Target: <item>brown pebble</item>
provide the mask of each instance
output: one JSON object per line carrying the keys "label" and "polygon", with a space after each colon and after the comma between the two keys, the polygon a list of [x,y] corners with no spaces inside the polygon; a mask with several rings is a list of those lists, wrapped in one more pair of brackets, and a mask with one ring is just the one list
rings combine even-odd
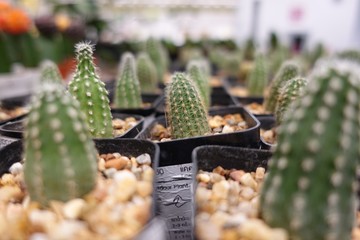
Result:
{"label": "brown pebble", "polygon": [[241,178],[245,173],[243,170],[234,170],[236,171],[232,171],[230,174],[230,178],[234,180],[235,181],[239,182]]}
{"label": "brown pebble", "polygon": [[115,158],[115,156],[114,155],[109,153],[108,155],[107,153],[105,160],[108,161]]}
{"label": "brown pebble", "polygon": [[105,162],[105,168],[114,168],[118,170],[120,170],[124,169],[127,165],[127,161],[121,158],[116,158],[118,159],[112,159]]}
{"label": "brown pebble", "polygon": [[221,166],[216,167],[213,171],[215,173],[219,174],[223,176],[227,173],[226,172]]}

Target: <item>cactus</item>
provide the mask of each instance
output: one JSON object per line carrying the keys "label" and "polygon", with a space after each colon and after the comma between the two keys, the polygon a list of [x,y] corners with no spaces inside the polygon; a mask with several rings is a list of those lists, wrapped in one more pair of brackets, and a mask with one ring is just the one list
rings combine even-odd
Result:
{"label": "cactus", "polygon": [[261,216],[270,226],[284,228],[290,233],[290,239],[312,240],[337,239],[351,239],[351,232],[356,210],[356,168],[360,159],[359,146],[359,124],[360,74],[357,66],[347,62],[335,62],[311,76],[301,101],[297,101],[294,114],[286,116],[279,130],[278,145],[270,162],[269,172],[262,189],[260,201]]}
{"label": "cactus", "polygon": [[146,51],[155,65],[156,67],[157,73],[157,77],[158,81],[162,83],[164,79],[164,75],[167,70],[168,66],[168,58],[166,50],[162,45],[161,42],[153,38],[149,38],[146,42],[145,47]]}
{"label": "cactus", "polygon": [[157,83],[157,75],[156,68],[152,61],[148,55],[147,53],[143,52],[137,57],[136,68],[137,66],[137,75],[140,83],[140,87],[142,92],[150,93],[154,93],[158,92]]}
{"label": "cactus", "polygon": [[263,96],[265,88],[266,88],[267,84],[267,73],[264,56],[262,54],[258,54],[255,59],[255,63],[254,67],[251,72],[247,81],[247,86],[249,93],[250,96]]}
{"label": "cactus", "polygon": [[265,99],[264,105],[266,110],[270,112],[274,112],[275,110],[278,97],[279,93],[279,90],[285,82],[299,75],[300,73],[300,69],[297,63],[293,61],[289,60],[284,62],[279,70],[276,75],[270,86],[270,90],[268,95]]}
{"label": "cactus", "polygon": [[56,64],[48,59],[41,64],[41,72],[40,81],[42,84],[46,82],[51,82],[58,83],[62,84],[62,77]]}
{"label": "cactus", "polygon": [[187,65],[187,72],[190,77],[195,84],[198,90],[199,90],[200,96],[206,108],[210,108],[210,87],[208,79],[206,77],[206,73],[204,69],[203,63],[197,60],[191,60]]}
{"label": "cactus", "polygon": [[307,80],[304,78],[300,77],[296,77],[286,82],[282,88],[280,89],[278,101],[276,107],[275,115],[277,124],[280,125],[284,117],[285,111],[288,115],[293,113],[293,103],[300,97],[301,97],[304,89],[307,84]]}
{"label": "cactus", "polygon": [[141,95],[140,84],[137,76],[134,56],[129,52],[125,52],[122,56],[120,64],[120,70],[117,79],[115,92],[114,99],[114,106],[117,108],[123,108],[127,109],[134,108],[142,108],[142,100]]}
{"label": "cactus", "polygon": [[203,135],[210,132],[210,127],[207,120],[207,112],[198,92],[197,88],[188,75],[181,73],[176,73],[172,76],[172,80],[166,88],[166,100],[169,113],[168,112],[167,119],[168,123],[171,129],[171,135],[173,139],[190,137]]}
{"label": "cactus", "polygon": [[234,52],[230,52],[225,55],[224,61],[222,66],[223,70],[226,75],[231,77],[238,78],[240,74],[240,71],[241,57],[240,53]]}
{"label": "cactus", "polygon": [[32,201],[38,201],[42,206],[47,206],[51,200],[65,201],[85,195],[95,187],[97,172],[96,162],[97,158],[95,147],[90,138],[85,121],[85,117],[80,108],[79,103],[72,98],[63,88],[59,88],[58,84],[50,83],[46,83],[34,97],[25,128],[25,163],[24,176],[26,187]]}
{"label": "cactus", "polygon": [[103,82],[98,77],[93,61],[93,47],[90,43],[77,43],[75,47],[76,51],[77,64],[76,71],[72,80],[69,84],[69,92],[80,102],[81,110],[85,113],[90,133],[94,137],[100,137],[104,138],[113,136],[112,121],[112,117],[109,104],[108,93]]}

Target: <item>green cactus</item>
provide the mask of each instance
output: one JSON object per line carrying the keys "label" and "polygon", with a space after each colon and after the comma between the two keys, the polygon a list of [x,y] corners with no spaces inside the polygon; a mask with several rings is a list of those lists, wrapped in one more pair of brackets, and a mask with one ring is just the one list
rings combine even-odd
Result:
{"label": "green cactus", "polygon": [[199,90],[200,96],[206,108],[210,108],[210,85],[208,80],[206,77],[206,72],[204,71],[204,67],[202,62],[195,60],[191,60],[187,65],[187,72],[190,77],[195,84],[198,90]]}
{"label": "green cactus", "polygon": [[85,117],[80,108],[79,103],[72,98],[63,88],[59,88],[59,84],[49,83],[45,83],[39,92],[33,99],[31,109],[25,127],[25,161],[24,176],[26,187],[32,201],[38,201],[42,206],[47,206],[51,200],[66,201],[75,198],[81,197],[89,192],[95,187],[97,174],[97,153],[86,126]]}
{"label": "green cactus", "polygon": [[278,71],[280,68],[282,63],[287,59],[289,55],[288,50],[285,46],[280,46],[268,55],[268,62],[269,68],[268,66],[269,72],[269,79],[272,79]]}
{"label": "green cactus", "polygon": [[261,54],[257,54],[256,58],[255,59],[254,67],[251,71],[249,77],[247,81],[247,86],[249,93],[250,96],[262,96],[264,95],[264,91],[267,85],[267,71],[264,56]]}
{"label": "green cactus", "polygon": [[238,78],[240,74],[241,55],[237,52],[228,52],[224,57],[224,61],[222,65],[222,68],[225,74],[226,75],[231,77]]}
{"label": "green cactus", "polygon": [[158,92],[157,83],[158,83],[157,79],[157,75],[156,68],[152,61],[148,55],[147,53],[143,52],[138,55],[136,65],[137,75],[140,83],[140,87],[142,92],[151,93],[156,93]]}
{"label": "green cactus", "polygon": [[164,79],[164,75],[167,70],[169,62],[168,63],[168,58],[166,50],[162,45],[161,42],[153,38],[149,38],[145,43],[145,47],[146,51],[155,65],[156,66],[158,82],[162,83]]}
{"label": "green cactus", "polygon": [[176,73],[172,76],[172,80],[166,88],[166,101],[168,110],[167,121],[171,129],[171,135],[173,139],[184,138],[203,135],[210,132],[210,127],[207,120],[207,112],[198,92],[197,88],[188,75],[181,73]]}
{"label": "green cactus", "polygon": [[90,133],[94,137],[100,137],[104,138],[113,136],[112,121],[112,117],[109,104],[108,93],[105,88],[105,84],[100,80],[95,68],[92,55],[93,53],[93,46],[88,43],[82,42],[75,45],[77,62],[77,67],[73,78],[69,85],[69,92],[80,102],[81,110],[85,113]]}
{"label": "green cactus", "polygon": [[62,77],[56,64],[50,60],[45,60],[41,65],[41,73],[40,80],[41,84],[44,84],[46,82],[51,82],[58,83],[62,84]]}
{"label": "green cactus", "polygon": [[279,93],[279,89],[282,87],[285,82],[299,75],[300,75],[300,68],[296,62],[294,61],[289,60],[284,62],[279,70],[276,75],[270,86],[269,94],[266,97],[264,103],[265,109],[270,112],[274,112],[276,108],[276,105]]}
{"label": "green cactus", "polygon": [[302,96],[303,91],[307,84],[307,80],[304,78],[300,77],[296,77],[292,79],[291,79],[285,83],[283,87],[279,90],[279,94],[278,101],[276,107],[275,115],[277,124],[280,125],[284,117],[285,113],[290,114],[294,113],[293,112],[293,106],[294,102]]}
{"label": "green cactus", "polygon": [[120,66],[120,70],[117,79],[115,92],[114,97],[114,106],[117,108],[131,109],[132,108],[142,108],[142,102],[140,86],[136,71],[136,66],[135,59],[132,53],[127,52],[122,55]]}
{"label": "green cactus", "polygon": [[290,234],[290,239],[312,240],[339,239],[351,239],[352,227],[355,221],[356,203],[356,169],[360,158],[359,145],[360,137],[359,132],[360,124],[359,115],[360,83],[358,66],[345,62],[335,62],[311,76],[303,98],[297,102],[294,113],[286,116],[279,130],[278,145],[270,162],[269,171],[264,183],[261,194],[260,202],[262,218],[272,227],[278,227],[286,229]]}

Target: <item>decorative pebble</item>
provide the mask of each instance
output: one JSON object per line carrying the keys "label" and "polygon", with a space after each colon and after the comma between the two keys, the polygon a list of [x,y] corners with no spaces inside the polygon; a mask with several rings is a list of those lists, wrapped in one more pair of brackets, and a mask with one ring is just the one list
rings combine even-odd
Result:
{"label": "decorative pebble", "polygon": [[149,154],[145,153],[146,154],[142,154],[137,157],[136,160],[138,164],[145,164],[150,165],[151,163],[151,158]]}
{"label": "decorative pebble", "polygon": [[254,189],[258,188],[257,187],[257,183],[254,179],[250,173],[246,173],[240,178],[240,182],[245,186],[248,186]]}
{"label": "decorative pebble", "polygon": [[64,205],[63,209],[63,213],[66,218],[70,219],[74,219],[79,218],[82,211],[83,210],[86,203],[85,202],[83,199],[74,199],[69,201]]}
{"label": "decorative pebble", "polygon": [[14,163],[9,169],[9,172],[14,175],[15,175],[19,174],[23,172],[23,165],[19,162]]}
{"label": "decorative pebble", "polygon": [[217,182],[213,185],[212,197],[215,199],[225,199],[227,198],[230,187],[229,183],[225,180],[221,180],[223,181]]}
{"label": "decorative pebble", "polygon": [[117,172],[114,174],[114,178],[116,185],[116,187],[115,192],[109,194],[114,194],[117,200],[121,201],[125,201],[129,200],[136,191],[137,189],[137,181],[135,176],[132,172],[128,171],[119,171],[121,172]]}
{"label": "decorative pebble", "polygon": [[127,165],[128,161],[123,159],[124,158],[116,158],[109,160],[105,162],[105,168],[115,168],[116,170],[120,170],[124,169]]}
{"label": "decorative pebble", "polygon": [[230,126],[226,125],[225,125],[222,130],[222,133],[230,133],[234,132],[234,128]]}
{"label": "decorative pebble", "polygon": [[241,177],[246,173],[242,170],[234,170],[236,171],[232,171],[230,174],[231,180],[232,178],[235,182],[236,181],[240,182]]}

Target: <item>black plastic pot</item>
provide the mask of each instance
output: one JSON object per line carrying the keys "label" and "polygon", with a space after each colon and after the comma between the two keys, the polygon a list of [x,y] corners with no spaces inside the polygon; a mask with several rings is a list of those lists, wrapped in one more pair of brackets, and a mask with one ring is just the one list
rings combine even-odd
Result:
{"label": "black plastic pot", "polygon": [[[256,116],[260,123],[260,128],[266,130],[268,130],[274,127],[275,127],[276,121],[274,116],[272,115],[267,115],[269,116],[263,115],[265,116]],[[261,141],[261,148],[264,149],[275,149],[273,148],[277,145],[266,142],[260,135]]]}
{"label": "black plastic pot", "polygon": [[[222,145],[237,146],[253,148],[259,148],[260,140],[259,130],[260,124],[256,118],[242,107],[233,106],[210,111],[208,115],[222,115],[240,113],[249,126],[248,129],[231,133],[224,133],[212,135],[172,140],[157,143],[160,147],[160,166],[165,166],[177,164],[190,163],[191,161],[191,154],[193,149],[198,146],[205,145]],[[166,126],[166,120],[164,116],[158,117],[135,138],[142,139],[150,139],[151,135],[151,129],[158,123]]]}
{"label": "black plastic pot", "polygon": [[[223,87],[212,88],[214,89],[218,89],[211,93],[211,104],[210,111],[213,110],[224,107],[237,105],[236,104],[236,101],[228,94],[226,92]],[[164,115],[165,113],[165,96],[161,101],[156,109],[156,116]]]}
{"label": "black plastic pot", "polygon": [[[19,139],[23,138],[23,130],[24,118],[28,115],[23,115],[23,116],[15,121],[11,121],[4,124],[0,126],[0,133],[1,135],[13,138],[17,138]],[[112,112],[113,118],[126,119],[124,118],[130,117],[134,117],[138,122],[135,126],[131,128],[123,134],[121,135],[115,136],[115,138],[134,138],[141,131],[143,127],[144,117],[139,115],[119,113],[116,113]]]}
{"label": "black plastic pot", "polygon": [[[101,154],[119,152],[123,155],[132,156],[136,156],[140,155],[144,153],[148,153],[152,160],[152,167],[155,171],[158,165],[159,153],[159,147],[155,144],[149,141],[133,139],[95,139],[94,141],[98,152]],[[0,178],[3,174],[8,172],[11,165],[22,160],[23,152],[23,143],[21,139],[6,146],[0,150]],[[153,233],[149,230],[165,231],[163,232],[158,232],[159,236],[166,236],[167,232],[166,228],[159,218],[156,222],[149,221],[149,225],[144,226],[144,231],[138,235],[137,240],[142,240],[149,239],[150,233]],[[156,191],[153,191],[153,196],[154,202],[151,211],[151,219],[154,219],[156,211],[156,206],[155,202],[156,196]],[[156,189],[156,181],[154,177],[154,189]],[[165,237],[160,239],[166,239]],[[147,236],[149,238],[144,238]]]}
{"label": "black plastic pot", "polygon": [[17,121],[23,119],[26,115],[27,114],[23,114],[21,115],[20,115],[16,117],[12,118],[2,121],[0,121],[0,126],[5,124],[11,122]]}
{"label": "black plastic pot", "polygon": [[21,107],[26,105],[29,103],[31,96],[32,95],[22,95],[24,96],[19,96],[10,98],[2,99],[1,102],[1,106],[6,109],[12,109],[17,107]]}
{"label": "black plastic pot", "polygon": [[117,113],[121,113],[134,114],[143,116],[147,116],[155,112],[155,109],[160,105],[163,100],[163,97],[165,97],[161,94],[142,94],[142,101],[145,103],[150,103],[151,105],[147,107],[142,108],[126,109],[116,108],[112,108],[112,112]]}

